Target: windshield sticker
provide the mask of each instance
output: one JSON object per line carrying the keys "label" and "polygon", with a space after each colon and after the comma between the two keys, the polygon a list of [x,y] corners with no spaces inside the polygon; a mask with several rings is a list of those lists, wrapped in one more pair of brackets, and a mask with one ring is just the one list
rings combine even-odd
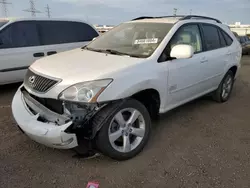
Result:
{"label": "windshield sticker", "polygon": [[135,40],[134,44],[154,44],[158,43],[158,38],[152,38],[150,39],[139,39]]}

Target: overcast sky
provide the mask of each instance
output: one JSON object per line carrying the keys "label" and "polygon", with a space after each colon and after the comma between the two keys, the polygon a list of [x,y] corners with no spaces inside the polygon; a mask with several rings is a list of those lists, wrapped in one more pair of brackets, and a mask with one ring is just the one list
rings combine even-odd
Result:
{"label": "overcast sky", "polygon": [[[45,12],[45,7],[48,3],[51,8],[51,15],[56,18],[61,17],[82,19],[93,24],[118,24],[121,22],[137,17],[145,15],[156,16],[169,15],[173,15],[173,8],[178,8],[177,14],[189,14],[192,8],[192,14],[209,16],[218,18],[219,19],[226,23],[233,23],[237,21],[250,24],[250,0],[35,0],[36,9],[40,10],[41,12]],[[8,6],[8,16],[13,17],[31,17],[30,13],[24,12],[22,10],[29,8],[29,0],[6,0],[13,4]],[[36,15],[39,17],[45,17],[47,13],[41,13]],[[1,16],[3,16],[3,11],[0,9]]]}

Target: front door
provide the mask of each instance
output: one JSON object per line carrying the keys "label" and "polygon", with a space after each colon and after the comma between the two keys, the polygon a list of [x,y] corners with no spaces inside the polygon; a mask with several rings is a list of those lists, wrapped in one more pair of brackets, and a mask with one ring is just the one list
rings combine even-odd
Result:
{"label": "front door", "polygon": [[166,53],[170,54],[171,49],[176,45],[181,44],[186,44],[191,45],[194,49],[194,54],[192,58],[186,59],[177,59],[171,60],[166,62],[169,71],[167,84],[168,86],[168,93],[166,105],[166,111],[180,105],[202,94],[207,89],[205,84],[204,86],[206,67],[207,59],[203,50],[202,42],[201,38],[200,29],[197,24],[189,24],[181,27],[176,33],[170,41],[166,49]]}

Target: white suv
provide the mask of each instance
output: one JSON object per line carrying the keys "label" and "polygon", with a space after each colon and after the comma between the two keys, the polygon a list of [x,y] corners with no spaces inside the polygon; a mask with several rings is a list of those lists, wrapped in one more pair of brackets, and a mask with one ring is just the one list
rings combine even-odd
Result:
{"label": "white suv", "polygon": [[151,131],[151,119],[156,118],[159,113],[164,113],[176,107],[209,93],[213,93],[213,98],[220,103],[228,100],[233,87],[234,81],[239,71],[241,56],[241,46],[229,28],[216,19],[206,17],[194,16],[177,17],[143,17],[121,24],[98,38],[83,48],[70,51],[37,60],[29,69],[23,85],[19,88],[14,97],[12,107],[14,117],[22,131],[35,141],[53,148],[66,149],[81,147],[82,140],[88,140],[94,148],[112,158],[119,160],[124,160],[134,157],[143,149],[149,139]]}

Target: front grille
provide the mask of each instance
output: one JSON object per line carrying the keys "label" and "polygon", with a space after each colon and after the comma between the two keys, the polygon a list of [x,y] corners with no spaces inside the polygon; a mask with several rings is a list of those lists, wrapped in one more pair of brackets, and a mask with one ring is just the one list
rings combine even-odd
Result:
{"label": "front grille", "polygon": [[47,98],[43,98],[37,97],[31,94],[29,95],[36,100],[47,108],[54,112],[55,112],[59,114],[63,114],[64,113],[63,109],[63,105],[62,101],[54,99]]}
{"label": "front grille", "polygon": [[[34,99],[50,110],[59,114],[63,114],[64,113],[63,102],[59,100],[48,98],[41,98],[36,96],[29,93],[29,95]],[[22,86],[21,91],[26,92],[28,93],[28,91],[23,87]],[[31,111],[33,111],[32,108]]]}
{"label": "front grille", "polygon": [[47,78],[43,76],[37,74],[33,72],[29,69],[28,70],[25,77],[24,81],[24,85],[30,89],[36,92],[43,93],[44,93],[51,89],[52,87],[58,83],[58,80]]}

